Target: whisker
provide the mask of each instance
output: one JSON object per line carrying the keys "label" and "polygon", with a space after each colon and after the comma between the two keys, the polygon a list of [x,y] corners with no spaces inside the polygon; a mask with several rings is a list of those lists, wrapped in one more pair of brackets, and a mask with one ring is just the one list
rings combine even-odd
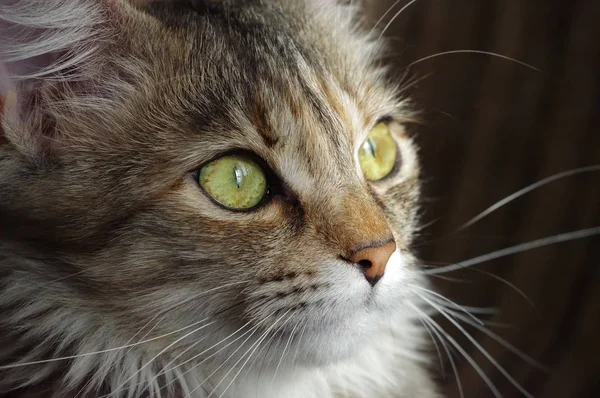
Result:
{"label": "whisker", "polygon": [[42,364],[66,360],[76,359],[78,358],[101,354],[117,351],[158,340],[194,327],[211,318],[208,317],[182,328],[162,335],[138,342],[138,343],[129,344],[119,347],[87,353],[43,360],[0,366],[0,370],[15,368],[33,365]]}
{"label": "whisker", "polygon": [[[210,336],[210,334],[199,339],[184,350],[163,366],[163,370],[153,377],[151,381],[155,381],[162,375],[166,375],[167,373],[171,372],[184,365],[187,361],[173,367],[168,368],[180,358]],[[225,341],[245,328],[249,323],[245,324],[213,346],[213,347]],[[165,387],[172,383],[168,383],[159,389],[161,390]],[[221,327],[219,330],[223,328]]]}
{"label": "whisker", "polygon": [[[414,285],[407,285],[414,289],[420,290],[431,296],[437,297],[441,301],[449,304],[453,307],[463,312],[475,322],[483,325],[482,321],[477,318],[473,315],[464,309],[458,304],[438,293],[429,289]],[[419,297],[423,297],[417,293],[416,293]]]}
{"label": "whisker", "polygon": [[[267,344],[262,347],[255,356],[254,360],[250,364],[246,372],[246,376],[250,372],[255,365],[257,361],[261,358],[261,354],[265,351],[265,355],[262,358],[261,366],[256,377],[255,376],[256,382],[256,386],[257,396],[259,391],[259,384],[263,369],[265,364],[265,360],[267,359],[267,353],[270,349],[272,345],[275,341],[275,338],[279,332],[285,325],[294,315],[290,315],[273,333]],[[272,379],[275,380],[275,378]]]}
{"label": "whisker", "polygon": [[[420,321],[425,327],[426,330],[430,329],[438,338],[442,344],[447,355],[450,363],[453,370],[459,393],[460,398],[464,398],[464,395],[462,385],[456,364],[451,353],[449,348],[443,338],[440,334],[429,322],[429,320],[425,319],[419,314],[417,313]],[[443,373],[443,365],[441,355],[440,356],[440,360]],[[429,324],[429,327],[425,326]],[[435,339],[434,342],[435,345]],[[437,344],[436,347],[437,350]]]}
{"label": "whisker", "polygon": [[[404,6],[393,16],[380,33],[379,37],[377,38],[380,40],[384,34],[394,21],[409,7],[418,0],[412,0]],[[396,5],[394,3],[394,5],[392,7]]]}
{"label": "whisker", "polygon": [[[119,347],[103,350],[87,353],[50,359],[10,365],[0,366],[0,370],[31,365],[40,364],[72,359],[111,352],[133,347],[150,342],[155,341],[186,330],[195,326],[211,318],[207,317],[203,319],[180,329],[163,334],[163,335],[144,340],[133,344],[127,344]],[[167,312],[177,307],[202,296],[229,287],[247,283],[247,281],[240,281],[226,284],[201,292],[170,306],[162,311],[165,317]],[[161,313],[157,313],[144,327],[144,328],[151,322],[158,317]]]}
{"label": "whisker", "polygon": [[[231,334],[212,346],[180,364],[168,369],[164,369],[182,355],[207,338],[212,334],[222,329],[226,325],[224,325],[195,342],[178,355],[171,361],[167,365],[163,366],[163,370],[158,373],[153,380],[156,379],[162,375],[166,375],[170,372],[179,372],[178,368],[202,355],[231,337],[245,326],[243,326],[235,332]],[[180,376],[166,383],[166,384],[159,388],[159,392],[166,388],[192,370],[222,350],[222,348],[192,368],[179,375]],[[236,307],[242,303],[237,303],[220,311],[212,316],[214,317],[222,314]],[[134,385],[146,384],[144,382],[140,382]],[[117,392],[123,389],[112,391]]]}
{"label": "whisker", "polygon": [[[304,324],[298,337],[298,341],[301,342],[305,332],[309,324],[308,322],[304,322]],[[296,362],[300,346],[300,344],[296,344],[296,349],[294,350],[294,354],[291,361],[291,363],[293,366]]]}
{"label": "whisker", "polygon": [[[424,81],[429,78],[433,75],[433,73],[429,73],[417,78],[416,77],[412,78],[406,80],[406,82],[399,86],[398,91],[399,95],[409,90],[423,81]],[[425,228],[428,226],[424,226],[421,228]]]}
{"label": "whisker", "polygon": [[479,375],[488,387],[492,393],[496,398],[502,398],[501,394],[497,388],[479,366],[473,359],[462,347],[458,342],[447,333],[443,329],[442,327],[429,316],[422,311],[413,304],[408,302],[407,305],[413,309],[417,314],[419,314],[429,321],[431,326],[438,330],[463,356],[467,361]]}
{"label": "whisker", "polygon": [[499,281],[507,286],[511,288],[518,294],[526,300],[532,307],[536,307],[532,300],[519,288],[514,284],[506,279],[496,275],[491,272],[486,271],[475,268],[468,268],[469,270],[481,273]]}
{"label": "whisker", "polygon": [[[77,393],[74,398],[78,398],[86,389],[87,387],[91,385],[92,381],[97,379],[97,376],[99,376],[105,368],[112,366],[110,363],[105,363],[103,366],[98,368],[93,377],[91,377]],[[158,314],[153,317],[124,344],[128,345],[138,335],[156,319],[160,315]],[[154,326],[147,331],[144,335],[141,340],[144,340],[160,323],[166,315],[166,313]],[[128,347],[126,352],[120,354],[120,359],[124,358],[134,347],[133,345],[130,347]]]}
{"label": "whisker", "polygon": [[453,50],[441,52],[424,57],[417,60],[409,64],[408,67],[409,68],[417,64],[427,60],[441,56],[453,54],[462,54],[467,53],[480,54],[492,56],[511,61],[525,67],[540,73],[543,71],[529,64],[507,56],[500,54],[492,52],[479,50]]}
{"label": "whisker", "polygon": [[[249,350],[252,349],[252,345],[248,350],[232,367],[230,371],[224,376],[219,384],[217,384],[213,390],[214,393],[217,387],[222,383],[229,374],[246,355],[249,356],[247,358],[238,371],[234,376],[230,382],[222,392],[218,398],[222,398],[234,382],[245,366],[251,358],[254,353],[260,346],[263,340],[268,337],[269,332],[275,327],[277,323],[291,311],[289,308],[285,313],[278,318],[267,330],[263,335],[263,337],[253,344],[256,346],[252,352],[248,355]],[[287,322],[291,317],[291,316],[286,319]],[[212,393],[207,397],[208,398],[213,394]]]}
{"label": "whisker", "polygon": [[429,276],[434,277],[443,280],[455,283],[459,283],[463,284],[474,283],[473,281],[467,280],[464,279],[451,277],[443,275],[431,275]]}
{"label": "whisker", "polygon": [[86,272],[88,270],[87,268],[77,272],[52,280],[46,283],[53,283],[61,281],[75,276],[80,275]]}
{"label": "whisker", "polygon": [[[509,328],[513,326],[511,325],[487,320],[483,320],[478,318],[480,322],[474,322],[475,323],[480,325],[483,327],[490,327]],[[463,313],[468,310],[462,306],[461,310],[457,310],[451,307],[440,301],[435,300],[438,304],[443,306],[448,313],[455,314],[459,314]],[[469,322],[473,322],[471,318]],[[467,317],[470,318],[472,317]]]}
{"label": "whisker", "polygon": [[485,334],[529,364],[549,374],[551,371],[548,367],[542,364],[520,350],[510,344],[505,340],[497,334],[485,327],[483,327],[471,321],[469,318],[465,317],[459,313],[448,309],[449,314],[455,318],[464,322],[470,325]]}
{"label": "whisker", "polygon": [[476,307],[470,306],[460,305],[462,309],[469,312],[469,313],[476,314],[480,314],[489,315],[496,314],[499,310],[495,307]]}
{"label": "whisker", "polygon": [[[151,381],[150,383],[153,381],[157,384],[157,379],[162,375],[168,375],[168,372],[175,372],[179,373],[177,368],[191,361],[197,357],[202,355],[219,344],[226,340],[237,332],[237,331],[223,339],[218,343],[210,347],[206,350],[198,354],[184,362],[172,368],[166,369],[164,368],[171,364],[175,360],[212,334],[223,328],[225,326],[221,326],[212,332],[197,341],[187,348],[181,353],[173,360],[163,367],[163,370],[158,373]],[[205,319],[215,318],[237,307],[244,303],[238,302],[224,309],[217,312],[210,317],[205,318]],[[176,378],[170,381],[166,382],[166,384],[158,388],[158,393],[170,385],[183,377],[189,370],[179,375]],[[143,381],[133,384],[133,386],[138,386],[144,384],[149,384]],[[113,395],[116,392],[125,390],[124,388],[120,388],[112,391]],[[158,314],[152,318],[150,322],[154,319],[161,314]],[[210,357],[206,358],[207,361]],[[105,395],[110,396],[111,394]],[[201,364],[195,365],[197,366]]]}
{"label": "whisker", "polygon": [[[250,334],[226,359],[193,390],[189,394],[190,396],[217,372],[237,353],[254,334],[260,327],[269,317],[265,317],[265,318],[231,342],[206,358],[183,373],[184,375],[191,371],[195,369],[203,363],[243,337],[247,334],[250,333]],[[194,359],[200,355],[196,355],[196,356],[183,363],[189,362]],[[215,344],[213,347],[217,345]],[[206,352],[207,350],[203,351]]]}
{"label": "whisker", "polygon": [[478,264],[518,253],[558,243],[570,241],[600,235],[600,226],[591,228],[560,234],[535,240],[495,251],[464,261],[450,265],[433,269],[420,271],[427,275],[431,275],[445,273],[467,268]]}
{"label": "whisker", "polygon": [[471,234],[463,234],[457,235],[450,235],[434,239],[423,240],[413,246],[418,247],[423,247],[432,246],[436,244],[441,242],[445,242],[449,240],[459,240],[457,239],[466,240],[476,240],[481,241],[485,240],[490,241],[505,241],[509,239],[505,236],[489,235],[483,235],[479,234],[475,235]]}
{"label": "whisker", "polygon": [[[418,316],[419,321],[423,326],[430,338],[438,355],[438,357],[440,364],[440,368],[443,378],[446,378],[446,374],[445,369],[443,358],[436,339],[435,339],[431,329],[433,329],[420,317],[422,316]],[[449,358],[450,360],[450,352],[446,351]],[[440,337],[440,342],[444,342],[442,341]]]}
{"label": "whisker", "polygon": [[[499,281],[500,282],[514,290],[514,291],[525,299],[531,306],[535,308],[535,305],[531,299],[519,288],[514,284],[506,279],[494,274],[491,272],[474,268],[466,268],[473,272],[477,272],[488,276]],[[429,274],[429,275],[440,279],[445,280],[456,283],[473,283],[473,281],[450,277],[441,275]],[[421,267],[434,268],[439,268],[436,266],[427,264],[421,264]],[[448,265],[453,264],[445,262],[444,265]]]}
{"label": "whisker", "polygon": [[543,186],[558,180],[568,177],[580,174],[600,171],[600,165],[594,165],[592,166],[582,167],[558,173],[545,178],[517,191],[492,205],[460,227],[454,232],[459,232],[471,226],[500,208],[522,196]]}
{"label": "whisker", "polygon": [[431,301],[424,297],[421,297],[422,299],[434,308],[443,316],[447,319],[476,347],[496,368],[500,373],[504,375],[506,379],[510,381],[513,385],[516,388],[524,395],[529,398],[533,398],[533,396],[518,383],[476,340],[455,320],[449,315],[440,307]]}
{"label": "whisker", "polygon": [[391,6],[387,8],[387,9],[380,17],[373,26],[369,32],[368,36],[370,37],[373,32],[377,27],[392,10],[403,0],[396,0]]}
{"label": "whisker", "polygon": [[258,352],[255,359],[250,366],[254,366],[255,363],[261,355],[264,349],[265,350],[265,354],[262,358],[261,366],[258,373],[257,382],[258,383],[264,367],[267,356],[266,353],[270,350],[272,345],[275,341],[275,338],[280,331],[293,316],[292,314],[273,332],[273,336],[269,340],[268,344],[265,344],[263,348]]}
{"label": "whisker", "polygon": [[289,346],[297,328],[300,325],[301,321],[300,319],[294,326],[287,341],[283,351],[282,352],[281,358],[279,361],[273,376],[273,381],[275,381],[276,377],[277,374],[283,360],[286,352]]}
{"label": "whisker", "polygon": [[[241,345],[216,369],[201,383],[192,391],[189,393],[190,395],[203,385],[202,384],[215,374],[251,337],[260,325],[256,325],[251,328],[226,345],[204,359],[189,369],[183,372],[180,377],[184,376],[195,369],[199,366],[215,356],[222,351],[249,333],[251,333],[249,337],[241,343]],[[222,340],[189,359],[175,366],[164,371],[163,374],[167,372],[175,371],[179,368],[199,357],[226,341],[240,331],[241,328],[235,332],[224,338]],[[161,387],[160,390],[164,389],[175,381],[170,382]]]}
{"label": "whisker", "polygon": [[[122,390],[125,385],[137,375],[153,363],[153,362],[176,344],[201,330],[217,322],[216,320],[197,328],[177,339],[168,345],[135,372],[130,376],[116,388],[116,392]],[[109,394],[99,398],[107,397],[113,394]]]}
{"label": "whisker", "polygon": [[[183,354],[191,349],[197,344],[202,341],[199,341],[193,344],[181,353],[171,361],[165,365],[166,371],[172,371],[190,362],[222,344],[243,330],[252,323],[247,321],[246,323],[227,336],[223,338],[218,342],[209,347],[198,354],[189,359],[182,363],[173,367],[167,368],[174,362]],[[228,347],[228,345],[213,353],[215,354]],[[241,334],[240,338],[246,334]],[[238,340],[234,340],[231,344],[235,342]],[[250,329],[246,332],[248,332],[252,329]],[[209,360],[212,356],[208,358]]]}

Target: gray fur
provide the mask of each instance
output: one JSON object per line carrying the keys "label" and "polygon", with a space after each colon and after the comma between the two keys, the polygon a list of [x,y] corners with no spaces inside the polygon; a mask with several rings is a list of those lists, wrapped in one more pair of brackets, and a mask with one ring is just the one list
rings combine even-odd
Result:
{"label": "gray fur", "polygon": [[[0,5],[0,81],[5,94],[0,145],[0,350],[0,389],[21,397],[160,397],[208,396],[212,392],[246,398],[262,389],[262,396],[282,397],[290,388],[307,397],[435,396],[427,371],[421,329],[405,301],[419,305],[409,286],[423,284],[409,248],[416,227],[419,170],[413,143],[403,132],[402,123],[412,116],[378,60],[382,46],[362,28],[357,8],[328,1],[243,0],[162,2],[135,5],[119,0],[11,0]],[[245,149],[261,157],[285,184],[287,191],[256,212],[236,213],[219,208],[202,194],[190,174],[208,160],[231,149]],[[395,177],[371,186],[356,171],[356,149],[371,125],[388,117],[406,161]],[[358,242],[374,241],[392,234],[398,245],[394,266],[373,293],[356,269],[338,258]],[[234,378],[248,347],[262,337],[268,338],[244,374]],[[236,337],[250,329],[244,347]],[[294,337],[294,324],[305,330]],[[361,368],[371,363],[372,375]]]}

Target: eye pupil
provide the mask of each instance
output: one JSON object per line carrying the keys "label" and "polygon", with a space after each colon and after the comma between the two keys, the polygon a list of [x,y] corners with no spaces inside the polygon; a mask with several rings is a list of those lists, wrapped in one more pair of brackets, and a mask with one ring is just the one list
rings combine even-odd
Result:
{"label": "eye pupil", "polygon": [[376,143],[370,138],[365,141],[364,145],[363,145],[365,150],[368,154],[368,155],[372,157],[376,157]]}
{"label": "eye pupil", "polygon": [[237,165],[235,165],[233,170],[236,182],[236,185],[238,189],[241,188],[243,176],[242,171],[241,171],[239,166]]}

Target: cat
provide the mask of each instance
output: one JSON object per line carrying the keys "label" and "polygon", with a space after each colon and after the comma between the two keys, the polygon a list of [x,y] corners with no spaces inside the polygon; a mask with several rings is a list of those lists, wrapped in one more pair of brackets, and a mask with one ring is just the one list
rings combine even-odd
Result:
{"label": "cat", "polygon": [[359,6],[334,0],[204,0],[170,1],[80,0],[3,0],[0,6],[0,87],[2,91],[0,154],[0,397],[233,397],[237,398],[334,397],[440,397],[429,369],[430,350],[418,317],[422,306],[417,291],[428,286],[410,249],[419,226],[419,168],[417,148],[404,127],[415,117],[411,105],[381,59],[386,47],[376,30],[365,26]]}

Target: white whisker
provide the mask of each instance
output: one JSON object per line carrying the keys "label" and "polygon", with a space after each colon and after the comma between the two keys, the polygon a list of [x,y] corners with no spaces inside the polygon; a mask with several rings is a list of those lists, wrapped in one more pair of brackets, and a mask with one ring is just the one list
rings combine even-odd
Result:
{"label": "white whisker", "polygon": [[[298,337],[298,341],[301,342],[305,332],[309,324],[308,322],[304,322],[304,326],[302,328],[300,333]],[[291,362],[292,366],[296,362],[298,353],[299,352],[300,344],[297,344]]]}
{"label": "white whisker", "polygon": [[[245,366],[252,357],[254,353],[260,346],[263,340],[268,337],[269,332],[277,325],[277,323],[291,311],[289,308],[285,313],[278,318],[267,330],[259,340],[252,345],[256,347],[248,355],[248,351],[253,348],[252,347],[233,365],[231,369],[222,379],[215,387],[214,392],[218,386],[222,383],[229,374],[246,355],[249,356],[247,358],[238,371],[234,376],[230,382],[221,393],[218,398],[222,398],[234,382]],[[288,317],[284,323],[289,319],[292,317]],[[208,398],[213,394],[212,393],[207,397]],[[273,337],[276,335],[274,333]]]}
{"label": "white whisker", "polygon": [[501,337],[487,328],[479,325],[473,322],[468,318],[455,311],[449,310],[449,315],[470,325],[485,334],[504,347],[516,355],[529,364],[545,372],[550,372],[550,369],[532,358],[507,342]]}
{"label": "white whisker", "polygon": [[119,347],[87,353],[44,360],[0,366],[0,370],[47,363],[68,360],[72,359],[118,351],[123,349],[137,346],[143,344],[161,339],[182,332],[210,319],[210,317],[207,317],[190,325],[174,331],[155,337],[135,343],[129,344]]}
{"label": "white whisker", "polygon": [[370,36],[377,27],[392,10],[403,0],[396,0],[391,6],[387,8],[387,9],[380,17],[373,26],[370,31],[368,36]]}
{"label": "white whisker", "polygon": [[541,70],[531,65],[513,58],[503,55],[491,52],[478,50],[453,50],[441,52],[424,57],[417,60],[409,64],[408,67],[409,68],[417,64],[427,60],[441,56],[453,54],[462,54],[467,53],[480,54],[492,56],[511,61],[535,71],[541,73]]}
{"label": "white whisker", "polygon": [[[239,329],[212,346],[189,359],[171,368],[166,368],[169,366],[180,357],[210,336],[210,334],[203,337],[198,340],[185,349],[172,360],[162,367],[164,368],[151,380],[157,380],[162,375],[168,375],[171,373],[179,372],[178,368],[190,362],[209,351],[213,348],[222,343],[234,335],[243,328],[246,324]],[[179,379],[190,371],[194,369],[222,350],[219,350],[206,358],[198,364],[193,367],[193,368],[181,373]],[[166,388],[177,380],[174,379],[165,383],[163,386],[159,388],[159,392]],[[134,385],[138,385],[145,384],[144,380]]]}
{"label": "white whisker", "polygon": [[[268,344],[265,344],[264,347],[260,349],[256,355],[254,360],[249,367],[253,367],[256,361],[260,358],[263,351],[264,350],[268,351],[275,340],[275,338],[279,332],[294,315],[290,315],[273,333],[272,338],[270,338]],[[259,370],[257,380],[257,385],[260,378],[260,376],[262,373],[267,357],[266,352],[262,359],[261,366]]]}
{"label": "white whisker", "polygon": [[487,315],[496,314],[499,310],[495,307],[476,307],[470,306],[460,305],[463,310],[467,311],[472,314],[483,314]]}
{"label": "white whisker", "polygon": [[[154,341],[173,335],[191,328],[211,318],[208,317],[180,329],[163,334],[163,335],[140,341],[132,344],[126,344],[122,346],[108,349],[74,355],[35,361],[0,366],[0,370],[48,363],[68,360],[118,351],[127,348],[133,347],[150,342]],[[201,296],[228,287],[245,283],[248,283],[245,281],[240,281],[226,284],[202,292],[175,304],[166,309],[169,310]],[[149,323],[161,314],[159,313],[152,318],[148,323]]]}
{"label": "white whisker", "polygon": [[[496,275],[491,272],[474,268],[467,268],[468,270],[486,275],[492,278],[497,280],[512,289],[518,294],[522,297],[533,307],[535,307],[535,305],[531,299],[519,288],[514,284],[506,279]],[[457,283],[474,283],[471,281],[457,278],[453,278],[436,274],[428,274],[431,276],[452,282]],[[430,269],[439,267],[432,265],[424,265]],[[451,263],[443,263],[447,265],[451,265]]]}
{"label": "white whisker", "polygon": [[379,39],[380,40],[384,34],[394,21],[409,7],[418,0],[412,0],[404,6],[393,16],[380,33],[378,40]]}
{"label": "white whisker", "polygon": [[[190,396],[192,394],[225,365],[244,345],[254,334],[259,328],[261,324],[257,324],[229,343],[195,365],[189,369],[185,371],[182,375],[184,375],[192,371],[234,343],[245,336],[249,333],[251,334],[240,344],[238,348],[233,351],[223,362],[219,367],[218,367],[201,382],[195,389],[190,392]],[[202,355],[223,342],[226,338],[217,343],[200,353],[173,368],[169,369],[169,370],[178,368]],[[230,338],[233,334],[229,336]]]}
{"label": "white whisker", "polygon": [[595,165],[593,166],[583,167],[561,172],[545,178],[522,189],[512,194],[497,202],[483,211],[456,230],[456,232],[466,229],[500,208],[522,196],[543,186],[560,179],[584,173],[600,171],[600,165]]}
{"label": "white whisker", "polygon": [[[264,319],[245,332],[229,343],[189,369],[183,373],[184,375],[191,371],[195,369],[203,363],[240,339],[249,333],[251,333],[219,366],[215,369],[194,389],[189,393],[189,397],[190,396],[201,387],[208,380],[220,370],[230,359],[234,357],[237,352],[244,346],[247,341],[251,339],[254,334],[260,327],[269,317],[265,317]],[[191,358],[183,363],[186,363],[198,357],[201,353]],[[213,347],[211,347],[203,352],[206,352]],[[214,347],[219,344],[215,344]]]}
{"label": "white whisker", "polygon": [[[87,381],[81,389],[77,393],[74,398],[78,398],[86,389],[97,377],[98,375],[102,374],[103,369],[112,365],[110,362],[107,362],[95,372],[95,375]],[[125,343],[125,345],[129,345],[131,341],[132,341],[147,327],[160,315],[156,314]],[[166,314],[157,322],[141,337],[142,342],[160,323],[164,318]],[[128,347],[126,352],[120,354],[121,359],[125,357],[136,345],[132,345]]]}
{"label": "white whisker", "polygon": [[[155,375],[152,380],[153,381],[157,380],[161,375],[166,374],[175,370],[179,367],[183,365],[189,361],[186,361],[180,364],[173,367],[169,367],[173,364],[181,357],[191,350],[203,341],[207,339],[210,335],[206,335],[195,342],[181,352],[166,364],[163,366],[163,370]],[[221,341],[213,346],[220,344],[228,339],[232,336],[236,334],[248,325],[250,323],[246,323],[246,324],[237,329],[237,330],[221,340]],[[168,383],[159,389],[161,390],[171,383]]]}
{"label": "white whisker", "polygon": [[533,398],[533,396],[518,383],[476,340],[454,319],[444,311],[441,307],[424,297],[421,297],[422,299],[434,308],[443,316],[447,319],[476,347],[496,368],[502,374],[524,395],[529,398]]}
{"label": "white whisker", "polygon": [[469,283],[473,283],[473,282],[468,280],[457,278],[450,277],[442,275],[429,275],[432,277],[455,283],[464,283],[462,284]]}
{"label": "white whisker", "polygon": [[275,381],[278,371],[281,365],[292,339],[293,339],[295,332],[297,328],[300,325],[301,321],[300,319],[294,326],[287,341],[283,351],[282,350],[281,358],[279,361],[273,376],[273,381]]}
{"label": "white whisker", "polygon": [[[114,391],[121,391],[126,384],[133,378],[138,374],[140,374],[143,370],[149,366],[158,358],[171,348],[181,341],[185,339],[203,329],[217,322],[218,321],[212,321],[195,329],[181,337],[177,339],[168,345],[153,357],[145,364],[141,367],[133,374],[118,386]],[[109,394],[99,398],[106,397],[112,395]]]}
{"label": "white whisker", "polygon": [[425,319],[429,321],[430,325],[436,329],[442,334],[443,334],[447,341],[451,343],[467,361],[479,375],[488,387],[492,393],[496,398],[502,398],[501,394],[497,388],[479,366],[467,352],[462,348],[458,342],[447,333],[429,316],[425,312],[421,311],[418,307],[410,303],[407,303],[414,311]]}
{"label": "white whisker", "polygon": [[[472,318],[471,317],[470,321],[483,327],[490,327],[488,326],[503,328],[508,328],[512,327],[512,325],[486,320],[482,320],[478,318],[479,322],[474,322]],[[441,301],[435,301],[444,307],[447,312],[454,314],[459,314],[464,315],[464,311],[469,311],[465,307],[461,305],[461,309],[459,310],[452,308]],[[498,311],[493,311],[496,312]]]}
{"label": "white whisker", "polygon": [[600,226],[561,234],[531,241],[499,250],[464,261],[454,264],[433,269],[421,271],[427,275],[432,275],[455,271],[473,266],[488,261],[526,251],[554,244],[564,242],[600,235]]}
{"label": "white whisker", "polygon": [[474,268],[468,268],[469,270],[481,273],[486,275],[501,282],[502,283],[511,288],[522,297],[533,307],[535,307],[535,305],[531,299],[519,288],[514,284],[504,278],[498,276],[492,273],[487,271]]}
{"label": "white whisker", "polygon": [[[456,303],[440,294],[429,289],[418,286],[412,285],[407,286],[415,289],[420,290],[431,296],[437,297],[436,302],[442,301],[440,302],[444,303],[445,302],[458,310],[463,312],[470,318],[475,322],[483,325],[483,322],[467,311],[462,308],[462,306]],[[419,297],[423,297],[420,294]]]}
{"label": "white whisker", "polygon": [[[429,332],[429,328],[437,336],[441,343],[447,355],[453,371],[457,385],[460,397],[464,398],[464,395],[462,385],[456,364],[453,358],[449,348],[444,340],[442,335],[431,325],[430,320],[424,318],[419,314],[417,314],[419,319],[431,335],[431,332]],[[442,361],[441,354],[440,356],[440,361]],[[443,363],[442,365],[442,372],[443,370]],[[429,324],[429,327],[425,326]],[[437,350],[437,343],[436,348]],[[435,345],[435,339],[434,342]]]}
{"label": "white whisker", "polygon": [[[422,316],[418,316],[420,322],[429,336],[431,340],[438,355],[438,357],[440,364],[440,368],[443,378],[447,377],[446,376],[445,368],[443,358],[436,339],[435,339],[430,326],[420,317]],[[449,360],[451,356],[448,351],[446,351],[449,358]],[[440,337],[440,342],[444,343],[443,342],[443,341]],[[433,332],[437,332],[434,329]]]}

